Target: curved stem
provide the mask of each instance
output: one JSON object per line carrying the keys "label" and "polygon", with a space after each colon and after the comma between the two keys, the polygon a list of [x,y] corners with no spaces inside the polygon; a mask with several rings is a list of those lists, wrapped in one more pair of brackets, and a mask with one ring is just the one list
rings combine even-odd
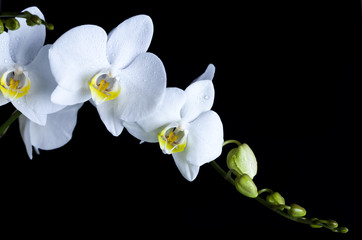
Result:
{"label": "curved stem", "polygon": [[238,145],[238,146],[242,145],[239,141],[235,140],[228,140],[223,143],[223,147],[227,145],[227,144],[234,143]]}
{"label": "curved stem", "polygon": [[2,138],[5,134],[10,126],[22,113],[20,111],[16,110],[15,110],[8,120],[1,125],[0,128],[0,138]]}
{"label": "curved stem", "polygon": [[[270,204],[264,199],[260,197],[260,194],[267,192],[268,193],[272,193],[274,192],[270,189],[264,188],[266,189],[263,189],[258,192],[259,196],[258,196],[254,199],[266,207],[280,215],[290,220],[312,226],[316,226],[324,227],[331,230],[335,232],[339,232],[344,233],[348,232],[348,228],[342,227],[337,228],[337,226],[333,227],[334,226],[329,226],[328,223],[323,223],[323,220],[319,221],[318,219],[314,218],[310,219],[305,217],[294,217],[290,215],[286,212],[280,209],[283,207],[283,209],[290,209],[290,206],[282,205],[274,205]],[[235,182],[230,176],[229,177],[227,172],[222,169],[216,162],[216,161],[209,162],[221,176],[234,186],[235,186]]]}

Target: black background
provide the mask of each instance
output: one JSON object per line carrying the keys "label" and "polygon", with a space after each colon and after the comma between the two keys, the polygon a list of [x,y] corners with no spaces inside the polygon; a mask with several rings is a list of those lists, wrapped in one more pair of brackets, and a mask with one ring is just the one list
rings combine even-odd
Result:
{"label": "black background", "polygon": [[[154,36],[149,50],[162,59],[167,72],[168,86],[184,88],[212,62],[216,67],[214,82],[216,94],[213,108],[223,120],[225,140],[234,139],[250,144],[258,160],[258,173],[254,180],[259,188],[270,188],[281,193],[289,204],[296,202],[307,209],[309,217],[330,218],[351,229],[347,235],[336,234],[324,229],[316,229],[284,219],[256,202],[240,195],[208,164],[204,165],[195,181],[189,183],[179,173],[171,157],[162,154],[157,144],[141,144],[125,131],[117,139],[107,132],[94,107],[88,103],[79,111],[78,122],[72,140],[63,148],[42,152],[29,161],[16,123],[12,125],[5,137],[0,140],[0,157],[2,213],[2,217],[15,235],[22,233],[37,236],[44,235],[50,237],[59,235],[80,237],[93,236],[104,239],[111,235],[118,237],[128,233],[139,235],[169,234],[169,238],[185,235],[191,237],[197,234],[210,234],[228,237],[269,236],[290,239],[297,236],[322,237],[326,239],[350,239],[361,234],[361,154],[361,114],[362,40],[360,1],[288,1],[206,2],[168,1],[164,2],[116,1],[12,1],[2,0],[2,11],[20,11],[29,6],[38,6],[48,21],[54,24],[56,30],[47,32],[46,43],[52,43],[65,32],[73,27],[84,24],[94,24],[103,27],[108,32],[124,20],[138,14],[148,14],[154,21]],[[4,122],[15,108],[10,104],[1,107],[0,122]],[[231,147],[227,147],[217,162],[224,167],[226,154]]]}

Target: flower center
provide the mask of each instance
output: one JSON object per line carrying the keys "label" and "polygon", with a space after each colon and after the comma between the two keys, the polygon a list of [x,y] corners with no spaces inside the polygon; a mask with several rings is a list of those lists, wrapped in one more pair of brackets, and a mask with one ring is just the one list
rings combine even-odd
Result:
{"label": "flower center", "polygon": [[158,134],[158,138],[160,147],[165,154],[170,154],[184,151],[184,150],[186,146],[186,140],[188,132],[187,130],[182,128],[180,124],[175,123],[171,123]]}
{"label": "flower center", "polygon": [[111,73],[100,72],[93,77],[89,83],[89,86],[93,100],[97,105],[103,103],[103,102],[115,99],[120,93],[121,91],[121,86],[120,86],[118,78],[113,76]]}
{"label": "flower center", "polygon": [[3,74],[0,81],[0,89],[3,94],[5,98],[9,99],[11,101],[15,99],[19,98],[27,94],[30,88],[30,80],[27,76],[23,71],[22,69],[16,68],[18,69],[8,71]]}

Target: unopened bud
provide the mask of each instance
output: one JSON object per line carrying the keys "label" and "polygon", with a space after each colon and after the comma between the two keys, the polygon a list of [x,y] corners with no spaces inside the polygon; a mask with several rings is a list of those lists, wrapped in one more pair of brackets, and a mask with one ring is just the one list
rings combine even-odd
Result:
{"label": "unopened bud", "polygon": [[327,224],[330,228],[337,228],[338,227],[338,223],[334,220],[329,220],[328,219]]}
{"label": "unopened bud", "polygon": [[17,30],[20,26],[20,24],[17,19],[13,18],[8,18],[10,19],[5,20],[5,27],[9,30]]}
{"label": "unopened bud", "polygon": [[233,149],[228,153],[227,158],[227,164],[229,169],[233,170],[239,174],[241,175],[246,174],[252,179],[253,179],[257,172],[257,163],[256,158],[253,152],[250,147],[246,144],[245,143],[236,148]]}
{"label": "unopened bud", "polygon": [[54,25],[50,23],[46,23],[46,28],[49,30],[54,30]]}
{"label": "unopened bud", "polygon": [[4,25],[1,19],[0,20],[0,34],[4,32]]}
{"label": "unopened bud", "polygon": [[288,214],[293,217],[304,217],[306,214],[306,210],[302,207],[296,204],[291,204],[290,209],[288,209]]}
{"label": "unopened bud", "polygon": [[42,20],[36,15],[31,15],[30,20],[37,25],[38,25],[42,24]]}
{"label": "unopened bud", "polygon": [[274,193],[268,195],[266,199],[267,202],[273,205],[285,205],[285,200],[278,192],[274,192]]}
{"label": "unopened bud", "polygon": [[235,186],[238,191],[245,196],[252,198],[256,198],[258,195],[258,191],[256,186],[250,177],[246,174],[239,176],[235,179]]}

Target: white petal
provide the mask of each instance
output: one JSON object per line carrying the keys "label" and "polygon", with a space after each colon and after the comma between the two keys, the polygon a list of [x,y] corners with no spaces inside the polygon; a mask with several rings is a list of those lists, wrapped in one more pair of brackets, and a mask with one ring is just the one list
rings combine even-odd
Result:
{"label": "white petal", "polygon": [[70,91],[74,91],[86,86],[88,88],[88,83],[94,75],[98,73],[101,69],[109,68],[109,64],[106,55],[106,51],[107,35],[103,29],[94,25],[82,25],[74,28],[65,33],[54,43],[49,52],[50,65],[54,76],[59,85],[63,88]]}
{"label": "white petal", "polygon": [[205,80],[213,80],[213,79],[215,72],[215,66],[213,64],[209,64],[207,67],[207,68],[204,73],[194,80],[193,82]]}
{"label": "white petal", "polygon": [[[35,58],[37,54],[40,49],[44,44],[46,32],[44,25],[30,26],[26,25],[26,20],[23,18],[16,18],[20,24],[20,28],[15,31],[9,31],[10,41],[10,53],[14,61],[15,62],[21,65],[27,65]],[[44,17],[40,10],[36,7],[31,7],[23,10],[24,11],[28,11],[31,13],[36,15],[42,19],[44,19]]]}
{"label": "white petal", "polygon": [[82,104],[78,104],[76,105],[67,107],[62,110],[52,114],[49,114],[47,122],[45,126],[41,126],[33,122],[30,122],[29,131],[31,142],[32,145],[37,148],[46,150],[50,150],[58,148],[64,145],[72,138],[72,134],[77,122],[77,113]]}
{"label": "white petal", "polygon": [[186,148],[184,152],[186,160],[188,163],[199,166],[214,160],[221,154],[223,142],[223,128],[221,120],[218,115],[218,114],[213,111],[208,111],[201,114],[198,118],[191,122],[188,129],[189,133],[187,137],[187,144]]}
{"label": "white petal", "polygon": [[152,131],[147,132],[137,123],[124,122],[122,123],[129,133],[136,138],[143,142],[147,142],[154,143],[158,142],[158,133],[162,131],[163,126],[158,129],[155,129]]}
{"label": "white petal", "polygon": [[57,104],[64,105],[73,105],[78,103],[82,103],[89,100],[91,98],[91,94],[88,87],[83,87],[79,89],[74,91],[70,91],[66,90],[60,86],[57,87],[56,87],[51,96],[51,101]]}
{"label": "white petal", "polygon": [[48,57],[48,51],[51,45],[45,45],[39,52],[39,53],[31,64],[27,65],[25,70],[27,71],[31,82],[31,86],[28,92],[23,98],[25,99],[25,103],[36,113],[47,114],[52,113],[58,111],[64,107],[64,106],[53,103],[50,98],[52,93],[57,85],[50,69]]}
{"label": "white petal", "polygon": [[181,109],[184,104],[186,99],[184,91],[178,88],[166,88],[165,94],[164,98],[159,107],[153,114],[146,118],[137,122],[146,132],[152,131],[161,127],[162,126],[167,125],[172,122],[178,122],[181,118],[180,113]]}
{"label": "white petal", "polygon": [[186,159],[185,154],[184,152],[178,152],[180,153],[176,153],[172,154],[174,159],[174,161],[177,167],[181,173],[183,177],[189,181],[192,181],[197,177],[200,167],[189,163]]}
{"label": "white petal", "polygon": [[[11,58],[9,51],[9,36],[7,32],[2,32],[4,33],[0,34],[0,78],[8,69],[8,67],[14,64]],[[0,106],[1,106],[9,102],[3,95],[4,94],[0,93]]]}
{"label": "white petal", "polygon": [[112,66],[118,69],[124,68],[131,63],[136,56],[147,51],[151,41],[153,33],[153,25],[152,21],[150,17],[145,15],[140,15],[129,18],[120,24],[110,33],[108,37],[107,50],[107,55],[108,59]]}
{"label": "white petal", "polygon": [[10,55],[10,51],[9,50],[10,47],[9,42],[9,36],[7,32],[2,32],[4,33],[0,34],[0,75],[1,73],[0,78],[4,72],[8,70],[7,68],[10,66],[12,66],[14,63]]}
{"label": "white petal", "polygon": [[29,125],[31,121],[23,115],[20,115],[19,118],[19,128],[21,136],[25,145],[26,151],[30,159],[34,158],[33,157],[32,152],[32,146],[31,142],[30,137]]}
{"label": "white petal", "polygon": [[212,82],[212,78],[214,74],[215,69],[213,65],[209,65],[204,74],[203,74],[187,87],[185,91],[186,95],[186,102],[181,111],[181,116],[183,120],[188,122],[193,120],[197,117],[203,112],[210,110],[213,104],[215,95],[214,87]]}
{"label": "white petal", "polygon": [[162,62],[157,56],[151,53],[144,53],[137,56],[135,60],[126,68],[120,71],[119,74],[121,85],[121,93],[116,99],[118,102],[118,108],[117,110],[120,118],[125,121],[132,122],[138,121],[152,114],[157,108],[163,99],[166,87],[166,73]]}
{"label": "white petal", "polygon": [[47,120],[47,114],[37,113],[30,107],[29,106],[27,102],[25,96],[18,99],[13,100],[12,103],[17,110],[18,110],[24,115],[32,121],[40,125],[45,125]]}
{"label": "white petal", "polygon": [[124,126],[123,126],[121,121],[118,116],[115,112],[117,107],[117,102],[113,100],[109,101],[107,101],[101,104],[97,105],[96,106],[101,119],[105,125],[108,131],[114,136],[119,136],[123,130]]}
{"label": "white petal", "polygon": [[2,93],[0,93],[0,106],[7,104],[9,101],[5,98],[4,98]]}

